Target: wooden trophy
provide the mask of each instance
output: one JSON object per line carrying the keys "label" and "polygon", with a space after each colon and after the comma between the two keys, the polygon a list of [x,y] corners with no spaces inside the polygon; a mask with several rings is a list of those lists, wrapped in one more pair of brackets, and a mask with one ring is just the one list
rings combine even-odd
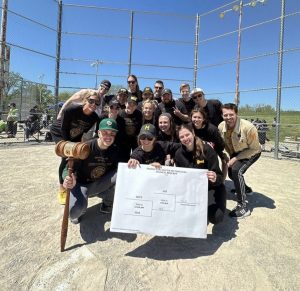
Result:
{"label": "wooden trophy", "polygon": [[[81,142],[76,143],[63,140],[56,144],[55,151],[58,156],[62,157],[67,158],[68,164],[68,174],[70,177],[73,172],[74,160],[79,159],[84,160],[89,156],[90,150],[89,146],[85,143]],[[69,208],[70,190],[71,189],[67,189],[66,202],[64,207],[64,211],[61,230],[61,252],[63,252],[65,248],[66,241],[68,229]]]}

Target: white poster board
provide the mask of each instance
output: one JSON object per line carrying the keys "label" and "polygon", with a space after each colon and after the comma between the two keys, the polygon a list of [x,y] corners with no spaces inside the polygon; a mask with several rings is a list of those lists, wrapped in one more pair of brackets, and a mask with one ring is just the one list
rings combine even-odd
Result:
{"label": "white poster board", "polygon": [[144,233],[159,236],[187,237],[196,238],[207,238],[207,215],[208,181],[206,174],[207,170],[171,167],[163,166],[158,170],[149,165],[142,165],[134,169],[129,169],[126,163],[119,163],[110,231],[114,232],[137,233]]}

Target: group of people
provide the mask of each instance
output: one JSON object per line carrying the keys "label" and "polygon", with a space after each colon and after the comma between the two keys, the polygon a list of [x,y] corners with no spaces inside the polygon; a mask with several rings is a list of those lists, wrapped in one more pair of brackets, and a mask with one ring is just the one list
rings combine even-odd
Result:
{"label": "group of people", "polygon": [[[226,210],[226,191],[224,183],[227,173],[234,183],[237,202],[237,206],[228,213],[232,217],[242,218],[250,215],[246,195],[253,190],[245,183],[244,174],[249,167],[260,157],[261,151],[256,127],[248,121],[239,117],[237,105],[231,103],[223,104],[218,100],[206,99],[204,91],[200,88],[195,88],[191,91],[189,84],[183,84],[179,87],[181,98],[175,100],[171,90],[164,87],[164,81],[157,80],[154,85],[154,89],[146,86],[142,92],[138,84],[138,78],[134,75],[129,75],[127,79],[128,87],[119,89],[116,96],[108,94],[111,84],[109,80],[102,80],[98,90],[83,89],[71,96],[64,104],[56,120],[51,126],[50,130],[53,140],[57,143],[62,140],[74,142],[79,142],[85,139],[90,148],[89,157],[85,160],[76,160],[74,166],[74,174],[70,175],[65,174],[67,160],[63,157],[59,169],[59,178],[60,188],[58,194],[58,199],[61,204],[65,204],[66,189],[70,189],[70,218],[73,223],[79,223],[87,209],[88,198],[96,195],[103,198],[100,209],[104,213],[110,213],[112,209],[118,162],[126,162],[130,168],[142,164],[148,164],[158,168],[163,165],[192,168],[207,169],[207,176],[209,187],[209,195],[213,195],[214,203],[208,207],[208,220],[215,224],[222,221]],[[87,138],[87,132],[93,132],[91,138]]]}

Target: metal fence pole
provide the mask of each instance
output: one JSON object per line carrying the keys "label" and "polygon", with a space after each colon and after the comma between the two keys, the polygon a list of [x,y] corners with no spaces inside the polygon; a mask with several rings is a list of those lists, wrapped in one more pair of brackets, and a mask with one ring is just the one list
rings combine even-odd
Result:
{"label": "metal fence pole", "polygon": [[129,52],[128,69],[128,75],[132,74],[131,73],[132,56],[132,47],[133,35],[133,31],[134,15],[134,11],[131,11],[130,24],[130,28],[129,45]]}
{"label": "metal fence pole", "polygon": [[193,84],[193,88],[196,88],[197,84],[197,80],[198,66],[198,55],[199,43],[199,39],[200,21],[200,17],[198,13],[196,16],[196,23],[195,36],[194,53],[194,75]]}
{"label": "metal fence pole", "polygon": [[8,0],[2,0],[2,10],[1,29],[1,37],[0,42],[1,40],[0,69],[0,116],[1,118],[3,108],[3,104],[5,84],[4,80],[5,72],[5,61],[6,41],[6,36],[7,18]]}
{"label": "metal fence pole", "polygon": [[58,10],[57,29],[57,34],[56,53],[56,58],[55,85],[55,109],[56,117],[58,114],[58,105],[57,107],[58,102],[59,88],[59,84],[60,72],[59,74],[60,68],[60,64],[61,44],[61,38],[62,18],[62,0],[59,0],[58,3]]}
{"label": "metal fence pole", "polygon": [[282,78],[283,56],[284,35],[285,17],[285,0],[281,0],[281,8],[280,29],[279,49],[278,54],[278,70],[277,85],[277,89],[276,110],[276,127],[275,138],[275,142],[274,159],[278,159],[279,148],[280,132],[280,118],[281,104],[282,82]]}

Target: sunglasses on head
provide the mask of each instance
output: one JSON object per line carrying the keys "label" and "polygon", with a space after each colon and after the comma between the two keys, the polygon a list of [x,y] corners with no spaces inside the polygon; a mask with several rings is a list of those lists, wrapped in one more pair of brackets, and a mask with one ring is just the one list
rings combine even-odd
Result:
{"label": "sunglasses on head", "polygon": [[96,106],[100,106],[100,102],[94,99],[88,98],[87,100],[89,104],[93,105],[94,103]]}
{"label": "sunglasses on head", "polygon": [[142,135],[138,137],[140,138],[138,139],[142,140],[153,141],[154,138],[147,135]]}
{"label": "sunglasses on head", "polygon": [[204,96],[201,94],[197,95],[195,95],[194,94],[193,99],[197,99],[198,97],[201,98]]}
{"label": "sunglasses on head", "polygon": [[137,82],[135,81],[127,81],[128,84],[135,84]]}

